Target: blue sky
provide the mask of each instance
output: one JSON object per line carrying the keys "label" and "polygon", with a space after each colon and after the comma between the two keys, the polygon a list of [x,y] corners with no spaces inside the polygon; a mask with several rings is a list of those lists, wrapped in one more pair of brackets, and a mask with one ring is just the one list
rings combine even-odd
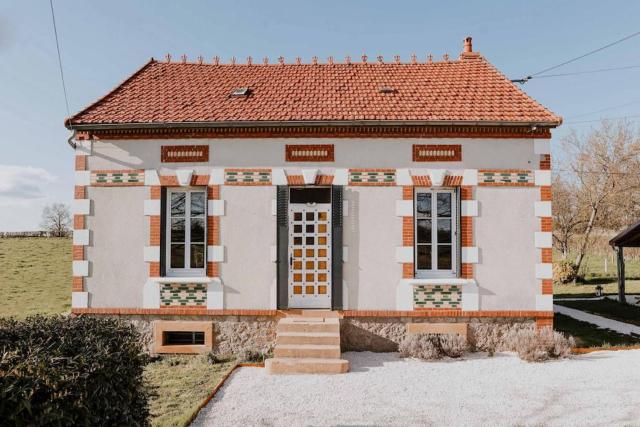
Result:
{"label": "blue sky", "polygon": [[[640,2],[618,1],[417,1],[212,1],[54,0],[68,93],[72,114],[104,94],[152,57],[161,58],[169,51],[176,59],[183,53],[193,58],[201,54],[209,61],[217,54],[226,61],[233,55],[243,62],[247,56],[276,58],[281,55],[291,62],[298,55],[308,62],[312,56],[337,58],[382,55],[390,60],[397,53],[406,61],[415,52],[421,60],[426,54],[458,56],[466,35],[474,37],[474,47],[509,77],[520,77],[551,66],[639,30]],[[0,3],[0,195],[0,230],[36,230],[43,205],[55,201],[70,203],[73,193],[73,151],[65,144],[69,133],[62,124],[66,113],[60,80],[48,0],[5,0]],[[565,118],[566,125],[554,132],[555,143],[571,129],[586,130],[595,122],[570,124],[605,117],[640,115],[640,92],[637,81],[640,68],[624,71],[533,80],[524,87],[529,94]],[[640,36],[553,72],[558,73],[640,64]]]}

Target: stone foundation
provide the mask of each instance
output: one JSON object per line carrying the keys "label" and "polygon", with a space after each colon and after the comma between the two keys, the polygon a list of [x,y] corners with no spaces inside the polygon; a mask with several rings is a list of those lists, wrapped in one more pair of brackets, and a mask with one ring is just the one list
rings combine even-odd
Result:
{"label": "stone foundation", "polygon": [[270,352],[275,344],[275,334],[278,318],[270,316],[196,316],[118,315],[108,315],[130,322],[140,331],[145,347],[149,353],[153,353],[153,321],[158,320],[204,321],[211,321],[213,325],[213,353],[221,355],[236,355],[246,350],[256,350],[262,352]]}
{"label": "stone foundation", "polygon": [[492,347],[496,347],[499,352],[502,348],[502,338],[509,331],[516,329],[536,329],[535,319],[523,318],[430,318],[408,317],[391,318],[383,317],[352,317],[341,319],[341,348],[343,352],[350,351],[397,352],[399,343],[406,337],[407,323],[469,323],[468,339],[471,348],[476,351],[485,351]]}

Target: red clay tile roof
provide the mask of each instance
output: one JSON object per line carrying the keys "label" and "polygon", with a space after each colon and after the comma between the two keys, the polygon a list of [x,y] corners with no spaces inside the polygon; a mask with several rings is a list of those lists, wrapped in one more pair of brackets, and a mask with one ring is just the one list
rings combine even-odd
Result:
{"label": "red clay tile roof", "polygon": [[[288,121],[361,121],[502,122],[553,126],[561,124],[561,119],[524,93],[482,57],[475,54],[471,58],[429,63],[383,63],[283,64],[215,64],[159,62],[153,59],[106,96],[70,118],[66,124],[70,129],[78,125],[156,123]],[[247,86],[252,90],[249,96],[231,97],[231,91]],[[392,93],[381,93],[382,87],[395,89]]]}

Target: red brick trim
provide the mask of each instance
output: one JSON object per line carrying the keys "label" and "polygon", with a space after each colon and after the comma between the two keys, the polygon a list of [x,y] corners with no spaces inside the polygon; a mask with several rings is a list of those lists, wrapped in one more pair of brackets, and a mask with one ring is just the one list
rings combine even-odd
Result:
{"label": "red brick trim", "polygon": [[[413,247],[414,243],[414,215],[410,216],[406,216],[402,217],[402,232],[403,246],[409,246]],[[406,279],[414,278],[415,274],[415,267],[414,263],[402,263],[402,278]],[[414,198],[414,190],[413,186],[403,186],[402,193],[403,200],[409,200],[413,202]]]}
{"label": "red brick trim", "polygon": [[160,277],[160,263],[158,262],[149,262],[149,277]]}
{"label": "red brick trim", "polygon": [[551,155],[549,154],[544,154],[539,157],[541,157],[540,162],[540,169],[543,170],[550,170],[551,168]]}
{"label": "red brick trim", "polygon": [[[417,318],[421,317],[434,318],[450,317],[461,318],[520,318],[547,319],[552,321],[554,315],[553,311],[465,311],[459,310],[433,309],[431,310],[409,311],[381,310],[346,310],[338,312],[344,317],[412,317]],[[219,316],[284,316],[286,312],[274,310],[229,309],[215,310],[200,308],[174,308],[152,309],[130,308],[74,308],[70,311],[75,314],[132,315],[184,315],[191,316],[196,315]]]}
{"label": "red brick trim", "polygon": [[87,156],[81,155],[76,155],[75,160],[75,170],[78,171],[82,171],[86,170],[87,164]]}
{"label": "red brick trim", "polygon": [[84,246],[82,245],[73,245],[72,248],[72,260],[76,261],[77,260],[82,261],[80,260],[84,260]]}
{"label": "red brick trim", "polygon": [[448,187],[456,187],[461,186],[461,185],[463,181],[463,176],[459,175],[447,175],[449,176],[445,176],[443,182],[443,186]]}
{"label": "red brick trim", "polygon": [[166,163],[180,163],[203,162],[209,162],[209,145],[163,145],[161,148],[161,162]]}
{"label": "red brick trim", "polygon": [[403,186],[403,200],[413,200],[414,196],[414,190],[413,186]]}
{"label": "red brick trim", "polygon": [[87,197],[87,193],[86,186],[75,186],[74,191],[74,199],[86,199]]}
{"label": "red brick trim", "polygon": [[403,269],[402,276],[403,279],[413,279],[415,274],[415,267],[414,263],[403,263],[402,266]]}
{"label": "red brick trim", "polygon": [[[207,216],[207,245],[220,245],[220,217],[216,216]],[[207,188],[207,200],[220,200],[220,185],[209,185]],[[218,262],[207,262],[206,268],[208,277],[219,277],[220,273],[220,266]]]}
{"label": "red brick trim", "polygon": [[334,145],[330,144],[317,144],[313,145],[307,144],[299,144],[291,145],[287,144],[285,147],[285,161],[290,162],[334,162]]}
{"label": "red brick trim", "polygon": [[[159,177],[161,186],[174,187],[180,186],[176,175],[161,175]],[[210,179],[210,175],[198,175],[194,174],[191,178],[191,180],[189,185],[194,186],[204,186],[208,185]]]}
{"label": "red brick trim", "polygon": [[548,327],[553,328],[553,316],[549,317],[541,318],[536,318],[536,329],[540,330],[541,329]]}
{"label": "red brick trim", "polygon": [[81,230],[85,228],[85,216],[83,215],[75,214],[73,220],[73,228],[79,230]]}
{"label": "red brick trim", "polygon": [[540,200],[543,201],[551,201],[552,197],[551,186],[540,186]]}
{"label": "red brick trim", "polygon": [[473,187],[471,186],[461,186],[460,188],[461,196],[461,200],[473,200]]}
{"label": "red brick trim", "polygon": [[541,262],[544,263],[552,263],[552,249],[550,248],[542,248],[541,251]]}
{"label": "red brick trim", "polygon": [[552,230],[552,218],[550,217],[541,217],[541,231],[546,232],[551,232]]}
{"label": "red brick trim", "polygon": [[551,130],[546,127],[539,127],[533,131],[530,126],[480,126],[450,125],[441,126],[405,125],[363,125],[359,126],[294,126],[278,127],[262,126],[211,128],[176,128],[148,129],[105,129],[91,131],[91,137],[95,139],[176,139],[199,138],[310,138],[386,138],[390,137],[405,138],[524,138],[529,139],[534,138],[551,139]]}
{"label": "red brick trim", "polygon": [[150,199],[153,200],[160,200],[161,198],[161,191],[162,187],[160,186],[150,186]]}
{"label": "red brick trim", "polygon": [[77,276],[72,278],[72,292],[83,292],[84,290],[84,277],[79,277]]}
{"label": "red brick trim", "polygon": [[304,185],[304,177],[301,175],[287,175],[287,184],[290,185]]}
{"label": "red brick trim", "polygon": [[340,313],[345,317],[419,317],[440,318],[445,317],[468,318],[523,318],[546,319],[552,320],[554,315],[553,311],[471,311],[436,309],[428,309],[417,311],[363,310],[345,310]]}
{"label": "red brick trim", "polygon": [[316,178],[315,184],[318,185],[332,185],[334,179],[334,175],[318,175]]}
{"label": "red brick trim", "polygon": [[150,228],[149,243],[150,246],[159,246],[161,239],[161,215],[154,215],[149,217],[149,224]]}
{"label": "red brick trim", "polygon": [[414,186],[425,187],[430,187],[432,186],[430,177],[428,176],[411,176]]}
{"label": "red brick trim", "polygon": [[412,160],[415,162],[425,162],[462,161],[462,150],[461,145],[434,145],[414,144],[412,152],[413,152]]}
{"label": "red brick trim", "polygon": [[473,247],[473,217],[469,216],[460,216],[461,247]]}
{"label": "red brick trim", "polygon": [[553,294],[553,280],[551,279],[543,279],[541,280],[542,284],[542,294],[544,295],[548,295]]}

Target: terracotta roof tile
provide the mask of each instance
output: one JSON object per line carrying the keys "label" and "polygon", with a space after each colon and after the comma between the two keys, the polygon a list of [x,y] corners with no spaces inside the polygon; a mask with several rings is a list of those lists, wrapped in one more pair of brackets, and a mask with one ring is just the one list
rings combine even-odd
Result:
{"label": "terracotta roof tile", "polygon": [[[104,97],[72,117],[66,126],[98,124],[262,121],[341,121],[364,120],[397,121],[450,121],[537,123],[557,126],[562,120],[520,90],[481,56],[465,59],[464,53],[460,59],[425,63],[369,62],[365,63],[283,64],[221,64],[160,62],[152,60]],[[233,89],[249,86],[251,94],[247,96],[230,96]],[[381,87],[394,89],[393,93],[381,93]]]}

